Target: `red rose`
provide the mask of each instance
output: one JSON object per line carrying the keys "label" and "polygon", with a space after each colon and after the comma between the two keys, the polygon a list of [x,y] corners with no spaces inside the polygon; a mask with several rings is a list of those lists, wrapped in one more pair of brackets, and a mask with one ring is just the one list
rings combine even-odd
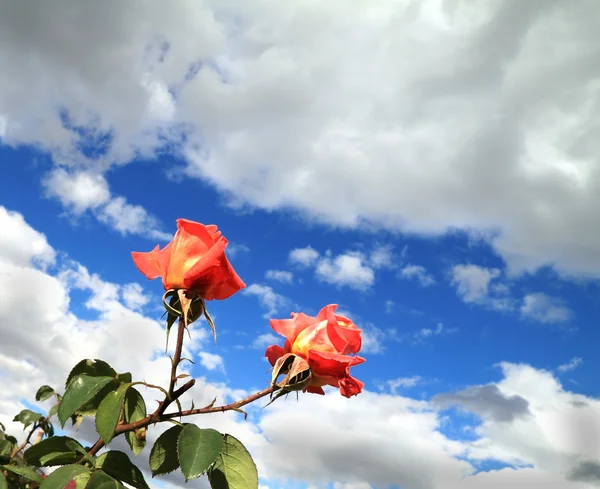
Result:
{"label": "red rose", "polygon": [[303,391],[321,394],[325,394],[321,386],[328,385],[339,387],[341,394],[348,398],[361,392],[364,384],[360,381],[350,376],[350,367],[363,363],[365,359],[361,357],[349,355],[360,352],[361,344],[361,330],[350,320],[340,315],[333,314],[338,305],[328,305],[321,310],[315,319],[302,313],[292,313],[292,319],[282,320],[271,320],[270,324],[274,331],[287,338],[283,348],[277,345],[269,346],[266,351],[266,356],[273,367],[279,358],[288,353],[298,356],[307,362],[312,372],[312,379],[308,387]]}
{"label": "red rose", "polygon": [[196,222],[178,218],[177,223],[178,229],[173,239],[167,246],[160,250],[158,245],[150,253],[132,252],[134,262],[138,269],[150,280],[161,276],[165,290],[176,289],[191,289],[195,291],[205,300],[224,300],[246,286],[234,271],[225,254],[225,249],[228,243],[218,230],[217,226],[211,225],[206,226]]}

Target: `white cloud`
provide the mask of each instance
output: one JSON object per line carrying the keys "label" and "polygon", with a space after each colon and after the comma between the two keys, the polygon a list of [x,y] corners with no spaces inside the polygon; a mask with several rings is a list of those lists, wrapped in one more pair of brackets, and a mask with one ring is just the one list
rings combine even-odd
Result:
{"label": "white cloud", "polygon": [[282,337],[269,332],[267,333],[261,334],[254,339],[252,343],[252,348],[262,349],[274,344],[282,344]]}
{"label": "white cloud", "polygon": [[107,204],[102,207],[97,215],[98,219],[123,235],[136,234],[147,236],[151,238],[168,241],[174,236],[171,234],[160,231],[158,221],[152,216],[147,213],[144,208],[138,205],[128,204],[124,197],[114,197]]}
{"label": "white cloud", "polygon": [[125,198],[111,196],[107,182],[102,175],[85,172],[69,172],[62,168],[57,168],[51,172],[44,181],[44,185],[47,195],[58,199],[65,208],[76,215],[80,215],[87,211],[91,211],[99,221],[104,223],[124,235],[131,234],[142,235],[157,239],[169,240],[171,235],[160,231],[158,220],[149,214],[141,206],[129,204]]}
{"label": "white cloud", "polygon": [[[126,296],[136,305],[140,304],[139,289],[106,282],[80,264],[64,259],[58,274],[53,276],[37,268],[37,256],[52,250],[41,234],[29,227],[20,214],[8,212],[0,206],[0,218],[7,229],[16,229],[20,231],[11,235],[16,242],[9,247],[0,242],[0,288],[4,291],[0,296],[0,372],[0,420],[12,434],[23,440],[25,435],[18,423],[12,422],[13,416],[25,407],[23,400],[35,406],[34,395],[39,385],[48,384],[62,392],[65,379],[70,369],[83,358],[102,358],[121,372],[130,371],[136,379],[159,385],[168,385],[170,362],[164,354],[165,337],[164,324],[140,314],[120,303],[119,298],[127,304]],[[207,327],[194,323],[190,328],[191,340],[186,337],[184,356],[199,359],[207,369],[223,369],[222,358],[201,349],[211,338]],[[198,377],[196,385],[181,401],[189,406],[191,395],[198,405],[206,405],[215,397],[226,402],[248,395],[221,385],[213,385]],[[241,421],[236,413],[227,413],[210,420],[211,426],[233,434],[249,446],[256,446],[261,439],[254,425]],[[79,306],[86,309],[86,319],[80,318],[69,309],[72,290],[87,297]],[[80,430],[72,435],[89,443],[96,441],[92,423],[84,422]],[[156,391],[140,388],[149,409],[155,406]],[[149,430],[148,439],[149,448],[166,426]],[[122,439],[116,439],[110,448],[126,450]],[[184,487],[181,475],[167,477],[176,481],[176,487]],[[20,243],[22,247],[21,254],[14,254],[13,246]],[[189,366],[183,362],[180,372],[189,374]],[[147,470],[147,457],[138,463]],[[170,341],[169,354],[173,353],[174,342]]]}
{"label": "white cloud", "polygon": [[[598,32],[593,22],[596,3],[531,0],[525,12],[520,2],[484,2],[475,9],[429,0],[412,9],[390,0],[378,3],[333,1],[323,10],[295,0],[275,9],[268,3],[182,1],[174,8],[155,1],[145,10],[137,2],[104,2],[93,6],[65,0],[35,9],[20,5],[2,14],[0,65],[0,108],[3,144],[30,144],[52,153],[56,162],[102,175],[112,166],[152,157],[173,147],[185,163],[184,173],[210,182],[238,203],[272,209],[291,208],[332,224],[367,229],[386,228],[435,236],[457,228],[484,235],[515,271],[549,265],[562,272],[594,277],[600,274],[600,234],[596,222],[599,147],[596,137],[599,71],[593,69]],[[91,142],[106,149],[96,156],[85,152]]]}
{"label": "white cloud", "polygon": [[48,195],[56,198],[67,208],[71,210],[76,214],[80,214],[90,209],[95,209],[110,201],[111,196],[106,179],[101,175],[86,172],[68,173],[64,168],[57,168],[48,175],[44,182],[44,186]]}
{"label": "white cloud", "polygon": [[207,370],[211,371],[215,370],[219,370],[224,372],[224,364],[223,359],[220,355],[202,351],[197,353],[200,358],[200,362]]}
{"label": "white cloud", "polygon": [[239,244],[233,243],[230,242],[227,247],[226,250],[227,255],[231,258],[236,256],[242,253],[247,253],[251,250],[250,249],[247,245],[243,244]]}
{"label": "white cloud", "polygon": [[150,299],[144,294],[143,289],[141,285],[137,283],[130,283],[122,286],[121,290],[121,294],[125,305],[130,309],[134,310],[138,310],[144,307],[148,303]]}
{"label": "white cloud", "polygon": [[269,319],[281,311],[281,309],[291,304],[289,299],[275,292],[272,287],[259,284],[252,284],[242,290],[242,294],[257,297],[262,308],[267,309],[267,311],[263,317]]}
{"label": "white cloud", "polygon": [[288,271],[278,270],[267,270],[265,274],[265,279],[272,280],[287,284],[291,284],[293,281],[293,273]]}
{"label": "white cloud", "polygon": [[0,259],[11,263],[17,266],[29,266],[33,261],[43,266],[49,265],[54,261],[56,253],[48,243],[45,235],[31,228],[20,213],[10,211],[4,207],[0,206],[0,228],[2,231],[0,234]]}
{"label": "white cloud", "polygon": [[[509,485],[517,489],[535,487],[537,483],[567,489],[591,489],[591,483],[569,481],[593,477],[597,452],[596,440],[600,435],[600,400],[566,391],[552,374],[528,366],[502,363],[503,379],[486,389],[476,386],[453,394],[454,400],[482,416],[482,423],[471,428],[476,439],[454,440],[442,434],[446,417],[430,402],[366,391],[349,401],[330,391],[326,396],[301,395],[301,405],[281,399],[264,410],[257,410],[259,427],[230,413],[209,418],[208,425],[224,432],[232,433],[246,444],[257,461],[262,478],[269,487],[277,487],[277,481],[290,479],[317,484],[333,480],[341,487],[377,487],[392,484],[418,489],[481,489]],[[82,357],[105,358],[121,371],[128,370],[152,383],[165,384],[169,373],[168,358],[152,360],[164,345],[164,330],[162,325],[123,306],[119,301],[123,286],[106,282],[79,264],[68,264],[58,278],[47,274],[29,263],[13,264],[0,248],[1,261],[0,286],[5,293],[0,296],[0,366],[4,381],[0,389],[0,419],[19,437],[21,431],[9,420],[21,408],[20,399],[31,400],[36,386],[46,383],[60,387],[70,366]],[[191,393],[197,405],[208,404],[216,395],[221,400],[244,397],[248,393],[234,390],[224,385],[212,385],[200,378]],[[210,336],[207,328],[197,329],[194,323],[191,330],[193,341],[187,342],[185,355],[201,358],[216,367],[218,360],[200,348]],[[84,306],[98,316],[94,319],[81,320],[69,310],[69,291],[73,289],[90,294]],[[508,464],[532,464],[534,468],[507,469],[473,475],[473,463],[492,458]],[[173,475],[166,479],[173,485],[182,485],[181,476]],[[418,380],[409,378],[397,382],[407,388]],[[149,406],[153,404],[154,392],[144,392]],[[32,342],[31,337],[50,337],[49,342]],[[77,436],[90,438],[89,424]],[[296,456],[281,455],[303,453],[303,464],[298,465]],[[160,433],[151,429],[149,444]]]}
{"label": "white cloud", "polygon": [[428,273],[425,267],[417,265],[412,264],[408,264],[403,267],[400,271],[400,277],[407,279],[413,279],[417,280],[422,287],[426,287],[435,284],[436,282],[432,275]]}
{"label": "white cloud", "polygon": [[[600,433],[600,401],[566,391],[550,373],[524,365],[502,363],[503,380],[486,386],[472,386],[459,392],[447,394],[431,403],[402,397],[366,392],[348,402],[334,395],[317,398],[305,396],[301,398],[302,409],[298,411],[296,402],[277,402],[266,411],[259,424],[271,444],[264,446],[260,456],[270,461],[266,474],[270,480],[292,478],[316,485],[335,480],[338,484],[368,484],[374,487],[393,485],[415,489],[466,489],[550,487],[564,489],[592,489],[594,475],[598,465],[588,461],[597,457],[596,435]],[[448,419],[441,404],[448,406],[456,404],[481,416],[481,422],[470,426],[469,438],[451,440],[442,434]],[[474,474],[476,465],[485,460],[516,466]],[[397,379],[397,388],[417,386],[422,379],[416,376]],[[277,453],[305,453],[301,468],[294,462],[295,458],[277,457]]]}
{"label": "white cloud", "polygon": [[391,314],[393,311],[395,303],[391,300],[386,300],[385,305],[385,311],[387,314]]}
{"label": "white cloud", "polygon": [[560,365],[556,370],[560,373],[565,373],[573,370],[579,367],[583,362],[583,358],[579,357],[573,357],[568,363]]}
{"label": "white cloud", "polygon": [[490,269],[481,267],[474,265],[458,265],[452,268],[452,283],[457,286],[457,292],[466,303],[475,303],[486,299],[488,295],[490,282],[494,279],[500,276],[500,270],[496,269]]}
{"label": "white cloud", "polygon": [[292,250],[289,255],[289,261],[293,264],[300,265],[305,267],[309,267],[315,264],[318,259],[320,255],[316,250],[309,246],[303,248],[297,248]]}
{"label": "white cloud", "polygon": [[419,344],[426,340],[435,336],[448,335],[458,332],[458,328],[449,328],[445,327],[443,323],[437,323],[436,328],[422,328],[410,336],[415,344]]}
{"label": "white cloud", "polygon": [[543,293],[534,293],[524,296],[520,310],[522,317],[544,323],[560,323],[568,321],[572,317],[573,313],[564,303],[561,299],[555,297],[551,297]]}
{"label": "white cloud", "polygon": [[388,380],[386,383],[393,394],[396,394],[399,389],[404,388],[410,388],[414,387],[419,384],[422,383],[423,379],[420,375],[415,375],[410,377],[401,377],[394,379]]}
{"label": "white cloud", "polygon": [[359,290],[365,290],[371,287],[375,280],[375,274],[373,269],[367,265],[364,256],[359,253],[347,253],[336,256],[333,258],[327,256],[320,259],[316,266],[315,272],[316,276],[320,281],[341,286],[347,286]]}
{"label": "white cloud", "polygon": [[369,253],[369,262],[370,266],[376,269],[383,268],[393,268],[395,265],[393,251],[393,247],[390,245],[378,245]]}
{"label": "white cloud", "polygon": [[369,355],[378,354],[382,354],[386,348],[386,344],[395,336],[389,331],[387,331],[368,323],[367,324],[359,326],[362,331],[362,341],[361,354]]}
{"label": "white cloud", "polygon": [[481,305],[497,310],[509,310],[513,308],[513,301],[508,295],[509,289],[503,284],[492,284],[492,281],[499,278],[501,274],[500,270],[496,268],[487,268],[474,265],[455,265],[451,271],[451,283],[457,288],[457,293],[465,303],[469,303]]}

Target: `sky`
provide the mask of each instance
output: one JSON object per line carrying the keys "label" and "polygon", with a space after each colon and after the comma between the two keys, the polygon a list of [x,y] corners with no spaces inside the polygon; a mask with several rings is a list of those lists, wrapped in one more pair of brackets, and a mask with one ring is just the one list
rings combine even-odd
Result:
{"label": "sky", "polygon": [[[249,448],[259,467],[261,489],[472,489],[505,488],[592,489],[600,484],[599,294],[600,262],[600,18],[597,0],[486,0],[371,0],[341,1],[205,0],[104,2],[0,0],[0,421],[23,437],[12,417],[22,408],[35,405],[34,393],[42,383],[61,390],[70,368],[82,358],[101,358],[137,378],[164,385],[169,378],[159,280],[149,281],[136,270],[129,253],[168,243],[180,217],[218,226],[228,240],[227,256],[248,287],[229,299],[208,304],[219,334],[215,345],[206,322],[193,325],[184,353],[196,362],[181,367],[197,380],[183,404],[232,401],[269,385],[265,347],[283,342],[269,327],[269,318],[288,318],[293,311],[314,315],[326,304],[335,304],[363,330],[363,363],[351,372],[366,384],[362,394],[347,400],[332,388],[323,396],[307,394],[249,406],[247,421],[238,413],[195,417],[193,422],[233,434]],[[150,481],[153,488],[184,488],[181,474]],[[73,436],[94,442],[93,424],[86,421]],[[149,447],[134,461],[146,470]],[[165,429],[158,426],[148,433],[149,444]],[[156,405],[154,392],[143,392],[148,406]],[[184,486],[209,487],[203,478]],[[108,448],[124,449],[118,438]]]}

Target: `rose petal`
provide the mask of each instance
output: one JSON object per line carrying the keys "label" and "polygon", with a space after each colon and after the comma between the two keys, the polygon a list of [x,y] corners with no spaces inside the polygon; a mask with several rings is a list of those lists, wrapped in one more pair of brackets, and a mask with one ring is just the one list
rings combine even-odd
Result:
{"label": "rose petal", "polygon": [[278,345],[271,345],[266,349],[265,356],[268,360],[272,366],[274,366],[277,360],[285,354],[285,352],[283,348],[282,348]]}
{"label": "rose petal", "polygon": [[292,313],[292,319],[274,319],[270,320],[270,324],[273,330],[282,336],[284,336],[290,343],[294,343],[299,333],[317,322],[314,317],[308,316],[302,313]]}
{"label": "rose petal", "polygon": [[358,356],[351,356],[335,353],[311,350],[308,355],[308,362],[314,374],[318,376],[327,377],[333,377],[339,379],[347,376],[350,367],[363,363],[365,359]]}
{"label": "rose petal", "polygon": [[166,260],[167,267],[168,265],[169,245],[162,252],[157,245],[151,252],[132,252],[132,256],[134,263],[141,273],[145,275],[148,279],[152,280],[159,277],[163,277],[167,268],[164,265]]}
{"label": "rose petal", "polygon": [[211,269],[207,279],[208,286],[204,291],[204,300],[223,300],[231,296],[238,291],[246,287],[246,285],[237,274],[224,254],[223,254],[219,266]]}
{"label": "rose petal", "polygon": [[[303,356],[307,356],[309,351],[312,350],[323,352],[338,352],[339,347],[344,347],[347,343],[335,332],[335,325],[327,320],[313,324],[299,333],[292,346],[292,352]],[[336,343],[335,345],[332,341],[332,338]]]}
{"label": "rose petal", "polygon": [[185,229],[181,228],[176,233],[171,243],[170,259],[166,277],[164,277],[165,287],[177,289],[186,287],[184,283],[186,273],[198,263],[210,249],[200,238],[187,232]]}
{"label": "rose petal", "polygon": [[325,393],[322,387],[314,386],[310,385],[304,389],[304,392],[312,393],[322,395],[326,394]]}
{"label": "rose petal", "polygon": [[[222,260],[226,260],[224,252],[227,242],[226,238],[221,238],[217,243],[213,243],[209,249],[204,250],[201,254],[197,255],[187,263],[191,265],[184,268],[184,287],[189,288],[195,288],[200,290],[203,297],[203,292],[211,285],[216,285],[221,282],[226,281],[227,277],[218,270]],[[192,238],[197,240],[199,242],[198,238]],[[182,233],[186,231],[178,231]]]}
{"label": "rose petal", "polygon": [[357,379],[350,376],[340,379],[339,383],[340,393],[345,397],[349,398],[358,394],[362,391],[363,386],[364,388],[364,383]]}
{"label": "rose petal", "polygon": [[177,219],[177,224],[178,230],[184,230],[189,234],[194,236],[201,240],[205,245],[208,250],[214,243],[212,236],[217,231],[217,227],[213,225],[206,226],[202,224],[197,222],[184,219]]}
{"label": "rose petal", "polygon": [[361,330],[349,319],[343,316],[335,315],[335,319],[338,325],[337,333],[348,343],[340,352],[344,354],[357,353],[360,351],[362,344]]}

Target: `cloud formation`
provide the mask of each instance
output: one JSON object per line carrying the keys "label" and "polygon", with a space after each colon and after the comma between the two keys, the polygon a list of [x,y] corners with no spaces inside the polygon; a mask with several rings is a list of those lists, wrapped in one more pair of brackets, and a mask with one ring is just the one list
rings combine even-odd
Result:
{"label": "cloud formation", "polygon": [[[271,3],[222,2],[185,0],[168,7],[156,0],[149,3],[106,1],[93,6],[66,0],[32,9],[22,2],[1,8],[0,31],[0,138],[5,145],[33,145],[52,154],[54,163],[73,176],[85,171],[99,179],[114,166],[156,157],[161,149],[173,150],[185,161],[180,176],[198,177],[224,191],[233,205],[246,204],[266,209],[290,208],[330,224],[371,229],[386,228],[434,236],[460,228],[487,240],[515,272],[549,265],[565,275],[600,276],[600,232],[596,223],[600,180],[597,136],[600,70],[597,61],[598,29],[594,1],[545,0],[484,2],[471,9],[458,2],[349,2],[334,0],[321,10],[295,0],[274,8]],[[107,190],[98,185],[93,202],[106,200]],[[103,221],[118,227],[110,207]]]}

